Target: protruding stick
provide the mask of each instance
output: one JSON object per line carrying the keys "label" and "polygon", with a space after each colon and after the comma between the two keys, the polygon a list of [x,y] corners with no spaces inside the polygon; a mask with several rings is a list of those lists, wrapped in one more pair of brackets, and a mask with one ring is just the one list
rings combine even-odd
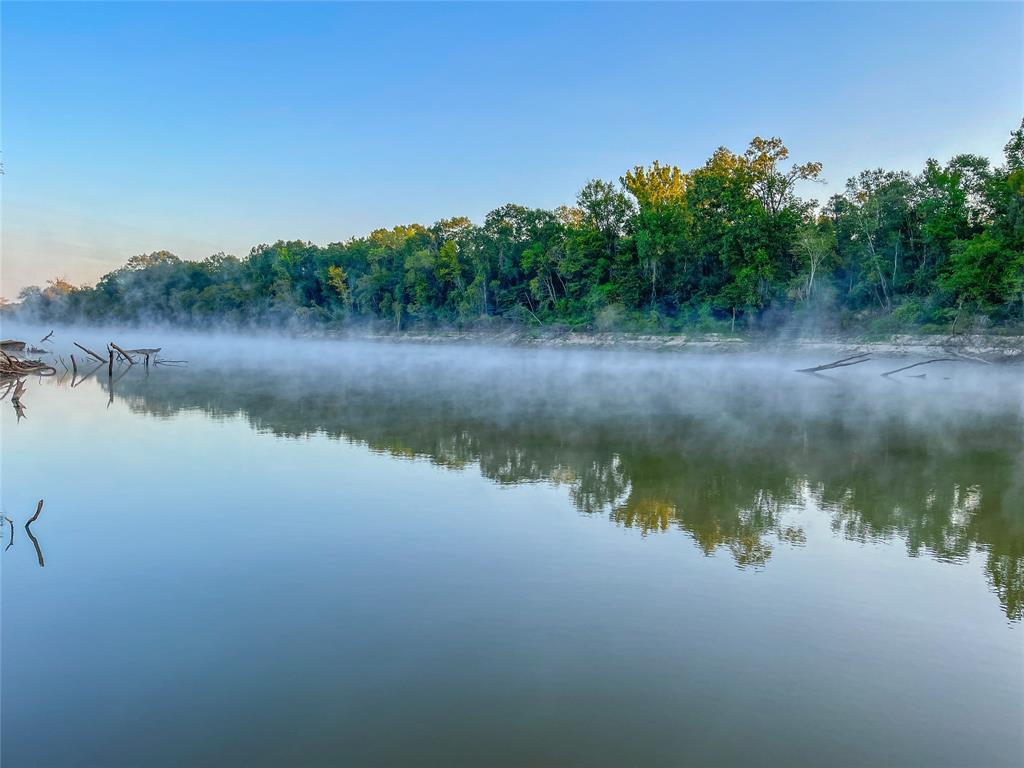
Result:
{"label": "protruding stick", "polygon": [[37,520],[40,514],[43,507],[44,501],[43,499],[40,499],[37,504],[37,508],[35,513],[26,523],[26,527],[30,525]]}
{"label": "protruding stick", "polygon": [[964,362],[964,360],[960,358],[937,358],[920,362],[882,373],[881,376],[886,377],[890,376],[896,373],[920,366],[940,362]]}
{"label": "protruding stick", "polygon": [[130,364],[134,364],[135,361],[133,359],[126,351],[113,342],[110,342],[110,346],[126,359]]}
{"label": "protruding stick", "polygon": [[798,372],[802,372],[813,373],[840,367],[844,367],[861,363],[869,360],[869,353],[864,352],[829,363],[814,367],[802,369],[798,369]]}
{"label": "protruding stick", "polygon": [[75,346],[79,347],[81,349],[96,360],[101,363],[105,362],[104,358],[99,355],[91,350],[76,342],[73,342]]}

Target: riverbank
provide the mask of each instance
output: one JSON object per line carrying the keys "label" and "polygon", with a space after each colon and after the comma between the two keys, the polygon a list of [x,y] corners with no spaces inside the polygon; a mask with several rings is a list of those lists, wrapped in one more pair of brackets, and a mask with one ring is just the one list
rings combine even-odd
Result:
{"label": "riverbank", "polygon": [[665,352],[747,352],[755,350],[771,352],[866,351],[888,356],[942,355],[946,354],[974,356],[992,362],[1024,362],[1024,336],[1004,336],[988,334],[961,334],[949,335],[899,334],[881,338],[868,338],[853,336],[815,337],[746,337],[711,333],[649,334],[618,332],[540,332],[531,329],[491,332],[457,330],[420,332],[412,331],[385,334],[348,332],[337,334],[338,338],[398,343],[487,345],[562,348],[634,350]]}
{"label": "riverbank", "polygon": [[24,340],[40,339],[54,329],[62,342],[78,338],[128,338],[153,346],[161,346],[155,341],[181,337],[179,345],[183,355],[190,345],[185,339],[192,335],[213,338],[229,343],[233,340],[269,338],[276,339],[371,342],[394,344],[514,347],[622,351],[708,353],[776,353],[780,355],[815,355],[842,357],[842,353],[869,352],[877,356],[896,357],[918,357],[969,356],[991,362],[1024,364],[1024,334],[938,334],[910,333],[885,336],[849,335],[749,335],[693,332],[675,333],[599,332],[528,328],[511,326],[488,330],[456,329],[413,330],[396,332],[358,326],[341,329],[305,328],[224,327],[203,331],[163,325],[145,326],[131,325],[53,326],[49,324],[13,322],[7,319],[2,325],[2,336]]}

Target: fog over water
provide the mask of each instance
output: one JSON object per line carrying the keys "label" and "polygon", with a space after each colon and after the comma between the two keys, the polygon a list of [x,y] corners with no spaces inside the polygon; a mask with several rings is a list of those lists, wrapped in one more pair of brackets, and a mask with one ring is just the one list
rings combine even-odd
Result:
{"label": "fog over water", "polygon": [[[1014,764],[1024,748],[1018,726],[1024,714],[1024,370],[1019,366],[939,362],[885,377],[879,374],[923,359],[892,356],[811,376],[796,370],[853,353],[661,353],[252,337],[57,329],[52,349],[67,362],[72,339],[100,352],[111,338],[124,348],[160,346],[163,358],[188,359],[188,366],[104,366],[83,381],[56,364],[57,376],[27,382],[25,419],[3,403],[3,513],[15,519],[13,548],[3,554],[3,756],[21,764],[152,764],[582,764],[746,764],[754,754],[791,764]],[[40,496],[47,499],[31,545],[20,528]],[[3,328],[3,336],[38,340],[50,329]],[[159,744],[171,726],[179,738],[163,752]]]}

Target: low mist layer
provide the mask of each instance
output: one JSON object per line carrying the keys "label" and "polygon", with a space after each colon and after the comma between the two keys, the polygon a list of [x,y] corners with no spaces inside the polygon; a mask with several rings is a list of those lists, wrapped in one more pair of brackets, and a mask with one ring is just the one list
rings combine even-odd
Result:
{"label": "low mist layer", "polygon": [[[798,371],[826,361],[797,355],[604,352],[422,344],[287,340],[279,337],[160,336],[166,356],[189,359],[187,367],[118,366],[112,378],[100,364],[82,370],[107,397],[126,400],[133,410],[163,419],[194,410],[218,418],[243,417],[258,431],[294,439],[317,434],[362,444],[397,457],[424,459],[455,470],[474,466],[496,483],[548,482],[566,487],[578,509],[648,533],[681,529],[707,554],[726,548],[740,567],[765,567],[778,546],[800,546],[804,533],[783,512],[812,503],[827,512],[837,533],[859,540],[903,537],[909,551],[956,562],[976,550],[986,552],[988,576],[1008,616],[1019,619],[1024,611],[1024,383],[1019,366],[952,360],[880,375],[913,364],[913,358],[878,358],[812,375]],[[155,336],[125,334],[122,346],[149,345]],[[97,330],[64,331],[59,338],[96,338]],[[72,381],[65,372],[53,382],[62,386]]]}

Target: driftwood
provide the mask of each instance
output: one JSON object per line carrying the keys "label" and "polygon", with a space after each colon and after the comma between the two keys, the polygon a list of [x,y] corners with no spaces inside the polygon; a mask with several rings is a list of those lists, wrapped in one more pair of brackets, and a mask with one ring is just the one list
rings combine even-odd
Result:
{"label": "driftwood", "polygon": [[41,339],[39,343],[43,343],[49,340],[50,340],[53,335],[54,331],[52,329],[48,334]]}
{"label": "driftwood", "polygon": [[863,352],[852,356],[814,367],[801,369],[796,372],[813,373],[843,367],[854,365],[871,360],[868,352]]}
{"label": "driftwood", "polygon": [[10,339],[0,341],[0,351],[11,352],[23,352],[25,348],[26,342]]}
{"label": "driftwood", "polygon": [[947,357],[945,358],[937,358],[919,362],[882,373],[881,376],[885,377],[920,366],[940,362],[966,362],[965,359],[957,357]]}
{"label": "driftwood", "polygon": [[19,377],[36,374],[46,376],[55,375],[57,371],[54,367],[39,360],[22,360],[11,356],[4,351],[0,349],[0,377]]}
{"label": "driftwood", "polygon": [[96,360],[101,363],[107,362],[105,359],[95,352],[85,347],[77,342],[73,342],[75,346],[79,347],[83,351],[85,352]]}
{"label": "driftwood", "polygon": [[113,342],[110,342],[110,346],[116,351],[132,365],[134,365],[135,362],[128,352]]}

